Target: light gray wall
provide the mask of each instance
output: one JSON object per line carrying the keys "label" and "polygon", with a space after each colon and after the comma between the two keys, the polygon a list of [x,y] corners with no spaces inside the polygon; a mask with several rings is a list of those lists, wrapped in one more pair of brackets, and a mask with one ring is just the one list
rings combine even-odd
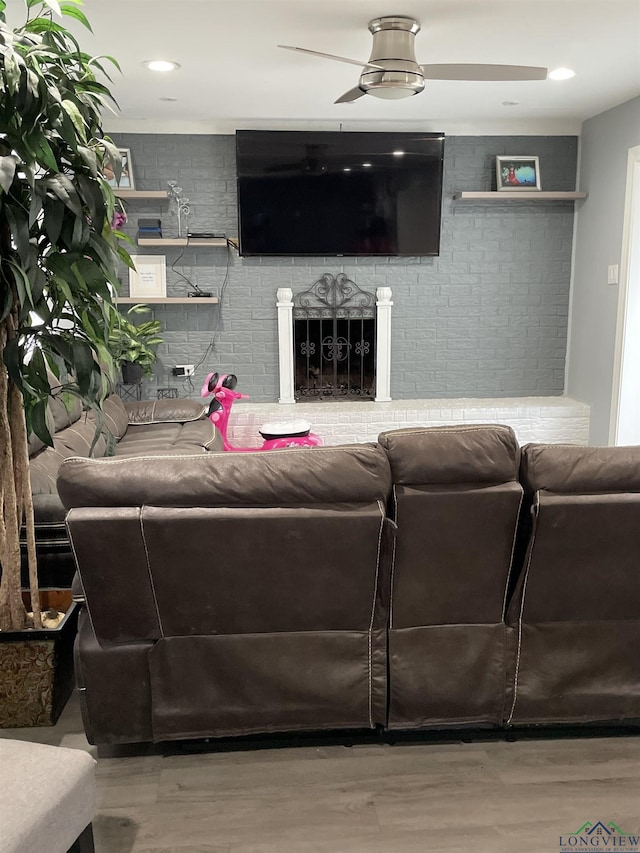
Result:
{"label": "light gray wall", "polygon": [[580,204],[577,215],[575,257],[570,340],[568,352],[567,394],[591,405],[590,444],[607,444],[612,395],[617,312],[619,287],[607,285],[607,269],[610,264],[620,264],[628,152],[631,147],[640,144],[640,97],[587,120],[582,127],[579,188],[588,193],[588,199]]}
{"label": "light gray wall", "polygon": [[[206,373],[215,369],[238,373],[242,389],[258,403],[277,400],[278,382],[275,293],[278,287],[289,286],[298,291],[308,288],[323,272],[346,272],[363,290],[389,285],[393,290],[391,395],[395,399],[552,395],[563,393],[573,222],[573,203],[454,203],[452,196],[456,191],[495,189],[494,162],[495,155],[539,155],[543,189],[571,190],[575,188],[577,137],[450,137],[446,138],[441,252],[438,258],[239,258],[235,252],[187,249],[179,259],[179,250],[162,249],[167,258],[169,295],[183,295],[189,287],[179,274],[222,297],[221,313],[212,306],[163,307],[156,310],[166,326],[156,386],[177,385],[168,373],[174,364],[205,362],[197,370],[193,389],[178,384],[180,394],[197,392]],[[117,144],[131,149],[136,188],[164,189],[168,179],[176,179],[192,203],[191,230],[214,230],[237,236],[234,136],[117,135]],[[176,221],[165,205],[138,202],[130,206],[130,232],[134,237],[138,216],[162,218],[165,237],[175,235]]]}

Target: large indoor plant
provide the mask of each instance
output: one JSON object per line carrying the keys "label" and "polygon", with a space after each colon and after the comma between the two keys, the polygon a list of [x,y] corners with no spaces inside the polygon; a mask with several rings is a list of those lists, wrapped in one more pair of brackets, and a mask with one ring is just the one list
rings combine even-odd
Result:
{"label": "large indoor plant", "polygon": [[[146,305],[139,304],[131,307],[125,316],[119,314],[114,317],[113,324],[109,334],[109,345],[112,357],[116,366],[122,369],[122,377],[124,382],[140,382],[143,376],[153,376],[153,366],[157,360],[157,347],[163,340],[159,334],[162,329],[162,323],[156,319],[145,320],[136,324],[130,320],[128,316],[137,316],[148,313],[152,310]],[[132,366],[137,366],[138,373],[132,370]]]}
{"label": "large indoor plant", "polygon": [[119,234],[111,226],[115,208],[115,196],[102,174],[105,157],[119,170],[119,152],[101,131],[101,111],[111,97],[108,88],[95,77],[105,71],[100,61],[83,53],[73,35],[58,21],[61,14],[89,26],[77,0],[25,0],[28,21],[13,30],[6,22],[6,2],[0,0],[0,502],[2,517],[0,528],[0,631],[16,631],[28,626],[20,585],[20,526],[26,526],[33,626],[41,628],[27,443],[30,432],[51,444],[45,413],[50,392],[47,368],[60,379],[63,389],[98,411],[108,388],[107,373],[113,369],[107,341],[115,310],[112,294],[117,285],[118,257],[130,265],[129,255],[119,246]]}

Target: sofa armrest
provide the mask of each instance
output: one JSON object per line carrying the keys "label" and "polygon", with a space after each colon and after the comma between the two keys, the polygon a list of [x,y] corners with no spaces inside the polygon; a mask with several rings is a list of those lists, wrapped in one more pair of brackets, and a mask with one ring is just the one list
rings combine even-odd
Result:
{"label": "sofa armrest", "polygon": [[125,403],[130,425],[135,425],[161,423],[183,423],[198,420],[204,417],[207,407],[195,400],[181,398],[173,399],[163,398],[165,399]]}

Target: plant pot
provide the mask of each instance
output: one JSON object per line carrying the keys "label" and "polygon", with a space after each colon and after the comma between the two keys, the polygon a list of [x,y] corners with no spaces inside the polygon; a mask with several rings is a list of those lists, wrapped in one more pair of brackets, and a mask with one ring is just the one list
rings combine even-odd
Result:
{"label": "plant pot", "polygon": [[70,696],[74,686],[73,649],[80,606],[72,601],[71,590],[51,590],[40,590],[42,609],[54,608],[65,612],[65,617],[56,629],[9,631],[0,632],[0,728],[44,726],[54,725]]}
{"label": "plant pot", "polygon": [[142,382],[143,372],[141,365],[135,362],[123,362],[121,368],[122,376],[124,384],[138,384]]}

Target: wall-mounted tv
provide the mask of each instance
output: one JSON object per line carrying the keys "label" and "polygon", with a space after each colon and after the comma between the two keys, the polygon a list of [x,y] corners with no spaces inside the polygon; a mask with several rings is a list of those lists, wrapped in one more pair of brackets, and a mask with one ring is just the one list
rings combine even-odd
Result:
{"label": "wall-mounted tv", "polygon": [[290,131],[238,130],[236,134],[240,254],[246,256],[264,255],[307,256],[431,256],[439,254],[444,138],[442,133]]}

